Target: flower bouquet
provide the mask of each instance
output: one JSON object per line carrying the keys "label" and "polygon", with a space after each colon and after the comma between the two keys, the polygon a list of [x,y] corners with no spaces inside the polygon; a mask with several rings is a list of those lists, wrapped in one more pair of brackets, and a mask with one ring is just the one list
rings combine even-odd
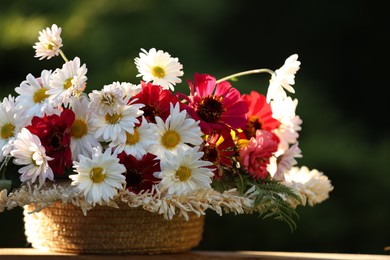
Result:
{"label": "flower bouquet", "polygon": [[[178,59],[161,50],[143,50],[134,60],[142,80],[137,84],[125,82],[114,82],[86,94],[87,68],[77,56],[69,61],[62,49],[61,27],[53,25],[39,32],[39,40],[34,46],[37,58],[43,59],[61,55],[65,62],[62,67],[54,70],[43,70],[40,76],[29,75],[15,90],[18,95],[5,97],[0,104],[0,125],[1,135],[0,210],[24,207],[27,239],[34,247],[58,251],[85,252],[159,253],[188,250],[199,243],[203,226],[203,217],[209,209],[218,213],[255,214],[280,220],[295,228],[296,206],[301,205],[314,205],[326,199],[333,188],[328,178],[319,171],[295,166],[302,155],[297,143],[302,121],[295,112],[298,102],[286,94],[294,92],[294,77],[300,66],[297,54],[288,57],[283,66],[276,70],[262,69],[241,72],[218,80],[211,75],[195,73],[193,80],[188,80],[189,94],[174,92],[176,85],[182,82],[183,67]],[[242,93],[228,82],[239,77],[257,73],[270,73],[268,91],[264,94],[256,92]],[[184,230],[196,229],[195,233],[179,235],[175,233],[164,239],[178,246],[157,244],[155,249],[150,241],[159,241],[158,233],[166,234],[175,229]],[[111,236],[107,221],[117,226],[117,230]],[[52,237],[43,242],[35,241],[51,235],[60,238],[57,244]],[[54,220],[56,228],[38,226]],[[68,239],[89,234],[74,243]],[[151,226],[151,236],[140,226]],[[113,239],[121,236],[122,242],[108,243]],[[91,241],[93,248],[82,248]],[[101,231],[104,235],[95,235],[94,231]],[[93,231],[87,230],[85,226],[93,226]],[[134,233],[126,236],[125,229]],[[119,213],[118,221],[113,219]],[[141,238],[134,238],[136,232]]]}

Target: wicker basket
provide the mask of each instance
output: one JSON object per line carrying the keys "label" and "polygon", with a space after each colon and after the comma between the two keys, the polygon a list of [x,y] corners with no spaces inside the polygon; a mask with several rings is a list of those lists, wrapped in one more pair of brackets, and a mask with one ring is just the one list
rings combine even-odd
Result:
{"label": "wicker basket", "polygon": [[28,213],[34,210],[33,206],[25,206],[24,210],[25,232],[28,241],[35,248],[48,251],[72,253],[109,254],[155,254],[181,252],[189,250],[198,245],[202,237],[204,221],[204,216],[199,217],[192,215],[188,221],[181,217],[174,217],[171,221],[166,220],[160,215],[138,208],[130,208],[124,205],[117,209],[110,207],[98,206],[88,211],[87,216],[83,215],[81,209],[71,204],[63,204],[57,203],[37,213]]}

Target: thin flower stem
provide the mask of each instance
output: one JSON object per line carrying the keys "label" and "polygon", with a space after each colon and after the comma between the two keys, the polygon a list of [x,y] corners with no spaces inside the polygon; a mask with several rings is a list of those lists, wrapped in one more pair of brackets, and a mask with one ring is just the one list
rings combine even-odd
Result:
{"label": "thin flower stem", "polygon": [[11,157],[10,156],[6,156],[2,163],[0,167],[0,178],[1,180],[5,179],[5,170]]}
{"label": "thin flower stem", "polygon": [[273,72],[272,70],[263,68],[264,69],[260,69],[250,70],[233,74],[223,78],[216,81],[216,83],[221,83],[219,82],[225,81],[242,76],[254,74],[265,73],[274,74],[274,70]]}
{"label": "thin flower stem", "polygon": [[61,56],[64,60],[66,62],[68,62],[69,61],[65,55],[62,51],[63,50],[59,50],[59,52]]}

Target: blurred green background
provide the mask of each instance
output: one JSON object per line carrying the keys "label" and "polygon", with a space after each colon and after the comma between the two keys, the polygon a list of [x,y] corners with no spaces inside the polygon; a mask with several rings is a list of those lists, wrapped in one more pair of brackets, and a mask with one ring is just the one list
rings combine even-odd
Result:
{"label": "blurred green background", "polygon": [[[0,1],[0,96],[15,95],[14,89],[30,73],[38,77],[43,69],[54,69],[62,65],[61,57],[40,61],[34,57],[33,45],[37,40],[38,32],[54,23],[63,28],[63,50],[70,59],[77,55],[88,68],[88,91],[116,81],[140,82],[133,61],[141,49],[154,47],[168,52],[184,65],[183,83],[175,89],[186,93],[185,79],[192,79],[194,72],[208,73],[220,78],[235,72],[262,67],[278,69],[289,55],[297,53],[302,64],[297,76],[294,97],[299,99],[297,112],[303,120],[303,129],[300,134],[300,145],[304,156],[298,163],[324,172],[331,180],[335,188],[327,201],[314,207],[299,207],[298,229],[292,233],[284,223],[270,219],[262,220],[256,215],[225,215],[221,217],[208,211],[203,239],[197,250],[251,250],[361,253],[388,254],[383,248],[390,245],[390,174],[388,167],[390,156],[389,103],[384,92],[388,88],[389,52],[390,41],[387,9],[374,1],[278,1],[167,0],[163,1],[149,0],[136,1],[113,0],[55,1],[44,0],[26,1]],[[0,213],[0,247],[25,247],[21,208]],[[241,79],[233,85],[244,92],[254,89],[265,92],[268,79],[264,74]]]}

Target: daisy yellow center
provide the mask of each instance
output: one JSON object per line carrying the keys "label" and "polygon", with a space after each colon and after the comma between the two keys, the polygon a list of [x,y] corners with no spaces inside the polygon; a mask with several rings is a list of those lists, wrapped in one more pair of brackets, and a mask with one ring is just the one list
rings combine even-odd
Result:
{"label": "daisy yellow center", "polygon": [[1,127],[1,138],[3,139],[7,139],[13,136],[14,136],[14,132],[15,126],[9,123],[6,124]]}
{"label": "daisy yellow center", "polygon": [[84,120],[78,119],[76,119],[71,126],[71,133],[72,137],[79,138],[80,138],[86,135],[88,130],[87,124],[86,124]]}
{"label": "daisy yellow center", "polygon": [[177,178],[181,181],[186,181],[191,177],[192,173],[191,169],[185,166],[180,166],[176,172],[175,174]]}
{"label": "daisy yellow center", "polygon": [[106,176],[103,172],[103,169],[100,167],[94,167],[96,168],[92,168],[90,172],[90,176],[91,180],[95,183],[99,183],[103,182]]}
{"label": "daisy yellow center", "polygon": [[46,47],[47,50],[53,50],[54,49],[54,45],[50,44],[47,44]]}
{"label": "daisy yellow center", "polygon": [[163,146],[168,149],[172,149],[176,147],[180,142],[180,136],[176,131],[172,130],[167,130],[162,137],[161,141]]}
{"label": "daisy yellow center", "polygon": [[122,115],[120,114],[115,113],[111,115],[108,112],[105,117],[106,122],[112,124],[116,124],[122,117]]}
{"label": "daisy yellow center", "polygon": [[221,116],[225,110],[222,103],[222,97],[206,97],[198,104],[197,109],[197,113],[201,119],[207,122],[211,122],[214,123],[219,122]]}
{"label": "daisy yellow center", "polygon": [[129,134],[131,133],[126,132],[126,143],[130,145],[133,145],[139,142],[140,138],[139,133],[135,128],[134,130],[134,134]]}
{"label": "daisy yellow center", "polygon": [[47,88],[41,87],[43,88],[39,88],[34,94],[33,97],[33,101],[38,104],[38,103],[42,103],[41,102],[49,97],[50,96],[46,94]]}
{"label": "daisy yellow center", "polygon": [[69,78],[65,80],[64,85],[64,89],[69,89],[72,85],[72,81],[71,83],[72,79],[73,78]]}
{"label": "daisy yellow center", "polygon": [[152,69],[152,75],[159,78],[163,78],[165,75],[166,74],[164,69],[162,67],[158,66],[154,66]]}

